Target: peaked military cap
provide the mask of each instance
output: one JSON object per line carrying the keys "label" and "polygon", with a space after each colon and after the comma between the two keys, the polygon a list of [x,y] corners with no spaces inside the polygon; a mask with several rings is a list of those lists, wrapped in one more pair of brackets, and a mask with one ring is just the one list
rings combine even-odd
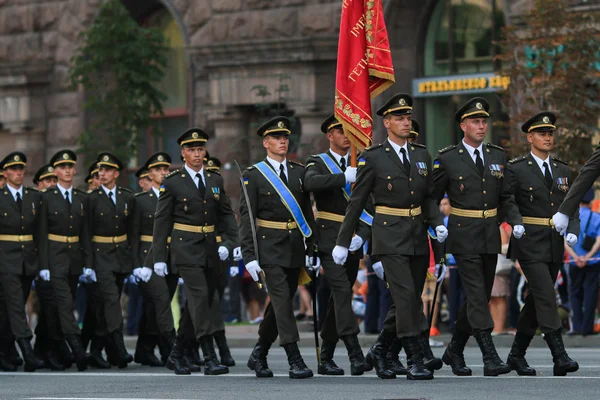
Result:
{"label": "peaked military cap", "polygon": [[269,135],[273,136],[290,135],[291,131],[291,124],[288,118],[282,116],[278,116],[268,121],[258,128],[257,132],[258,136],[263,137]]}
{"label": "peaked military cap", "polygon": [[114,168],[120,171],[124,168],[122,163],[117,157],[110,153],[106,152],[99,154],[97,161],[97,167],[99,168],[102,166]]}
{"label": "peaked military cap", "polygon": [[163,152],[158,152],[149,157],[144,166],[145,168],[149,170],[151,168],[159,166],[165,166],[169,167],[171,164],[171,158],[167,153]]}
{"label": "peaked military cap", "polygon": [[342,123],[338,121],[334,114],[329,115],[326,120],[322,123],[321,128],[322,133],[327,133],[332,129],[337,128],[342,129]]}
{"label": "peaked military cap", "polygon": [[17,166],[19,165],[25,167],[27,162],[26,156],[22,152],[16,151],[7,155],[0,163],[0,169],[3,170],[12,166]]}
{"label": "peaked military cap", "polygon": [[178,139],[177,138],[177,142],[181,147],[188,146],[186,147],[200,146],[204,146],[208,140],[208,134],[202,130],[198,128],[190,128],[180,135]]}
{"label": "peaked military cap", "polygon": [[411,130],[409,135],[409,139],[411,137],[416,138],[418,135],[419,137],[420,127],[418,123],[415,119],[411,119]]}
{"label": "peaked military cap", "polygon": [[377,111],[377,115],[381,116],[385,116],[389,114],[399,116],[408,114],[412,114],[412,109],[413,101],[412,97],[408,94],[404,93],[400,93],[393,96]]}
{"label": "peaked military cap", "polygon": [[221,162],[218,158],[214,157],[210,157],[206,162],[206,168],[208,171],[212,171],[219,172],[221,167]]}
{"label": "peaked military cap", "polygon": [[54,168],[51,163],[50,164],[46,164],[41,167],[35,174],[33,179],[33,183],[37,185],[39,182],[47,178],[54,177],[55,177],[54,170]]}
{"label": "peaked military cap", "polygon": [[474,118],[489,117],[489,106],[488,102],[484,99],[480,97],[476,97],[469,100],[456,112],[455,116],[456,122],[462,122],[466,118]]}
{"label": "peaked military cap", "polygon": [[93,179],[94,175],[98,174],[99,171],[97,166],[97,162],[94,162],[88,169],[88,174],[84,181],[87,183],[91,183],[91,182]]}
{"label": "peaked military cap", "polygon": [[72,164],[76,164],[77,158],[76,154],[72,150],[64,149],[66,150],[61,150],[58,152],[51,158],[50,163],[53,167],[56,167],[57,165],[69,163]]}
{"label": "peaked military cap", "polygon": [[556,121],[556,117],[553,113],[548,111],[544,111],[537,114],[532,117],[527,121],[523,124],[521,128],[523,132],[528,133],[534,131],[541,131],[539,132],[547,131],[551,131],[556,129],[555,123]]}
{"label": "peaked military cap", "polygon": [[148,177],[149,172],[147,167],[145,165],[141,167],[136,171],[135,175],[138,179],[142,179]]}

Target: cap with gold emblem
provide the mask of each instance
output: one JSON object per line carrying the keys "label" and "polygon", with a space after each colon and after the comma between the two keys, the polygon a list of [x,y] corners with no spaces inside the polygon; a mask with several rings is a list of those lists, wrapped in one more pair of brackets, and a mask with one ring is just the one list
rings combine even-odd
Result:
{"label": "cap with gold emblem", "polygon": [[527,121],[523,124],[521,128],[523,132],[527,133],[535,131],[543,132],[544,131],[552,131],[556,129],[555,123],[556,121],[556,117],[553,113],[548,111],[544,111],[537,114],[532,117]]}
{"label": "cap with gold emblem", "polygon": [[72,150],[64,149],[66,150],[61,150],[54,155],[50,160],[50,164],[55,167],[58,165],[70,163],[68,164],[76,164],[77,160],[76,154]]}
{"label": "cap with gold emblem", "polygon": [[88,175],[85,179],[86,183],[90,184],[93,180],[94,176],[98,174],[99,170],[97,166],[97,162],[94,162],[88,169]]}
{"label": "cap with gold emblem", "polygon": [[182,147],[187,146],[185,147],[204,146],[208,140],[208,134],[202,130],[198,128],[191,128],[186,131],[182,134],[181,134],[177,140],[177,143]]}
{"label": "cap with gold emblem", "polygon": [[111,153],[105,152],[106,153],[102,153],[98,156],[97,163],[97,167],[99,168],[103,166],[105,167],[109,167],[114,168],[120,171],[121,170],[123,169],[123,165],[121,161],[115,156]]}
{"label": "cap with gold emblem", "polygon": [[27,157],[21,152],[15,151],[7,155],[0,163],[0,169],[3,170],[12,166],[20,166],[25,167],[27,162]]}
{"label": "cap with gold emblem", "polygon": [[322,123],[321,128],[322,133],[328,133],[330,130],[335,128],[342,129],[342,123],[337,120],[334,114],[329,115],[326,120]]}
{"label": "cap with gold emblem", "polygon": [[259,137],[264,137],[268,135],[275,136],[280,136],[285,135],[289,136],[291,132],[291,124],[288,118],[282,116],[278,116],[268,121],[258,128],[257,133]]}
{"label": "cap with gold emblem", "polygon": [[206,162],[205,160],[206,168],[209,171],[220,172],[221,165],[221,161],[218,158],[214,157],[210,157]]}
{"label": "cap with gold emblem", "polygon": [[476,97],[467,101],[455,114],[455,118],[457,122],[461,122],[467,118],[476,118],[489,117],[489,106],[488,102],[484,99],[480,97]]}
{"label": "cap with gold emblem", "polygon": [[35,174],[33,179],[33,183],[36,185],[41,181],[48,178],[55,177],[54,171],[54,167],[50,164],[46,164],[41,167]]}
{"label": "cap with gold emblem", "polygon": [[416,138],[418,135],[419,137],[420,127],[418,123],[415,119],[411,119],[411,129],[410,133],[408,137],[411,138]]}
{"label": "cap with gold emblem", "polygon": [[392,115],[399,116],[408,114],[412,114],[412,109],[413,101],[412,97],[408,94],[404,93],[400,93],[393,96],[377,111],[377,115],[381,116]]}
{"label": "cap with gold emblem", "polygon": [[171,157],[166,153],[162,152],[158,152],[149,157],[144,166],[148,170],[155,167],[160,166],[165,166],[169,167],[171,164]]}
{"label": "cap with gold emblem", "polygon": [[149,172],[145,165],[144,165],[136,171],[135,175],[138,179],[142,179],[148,177]]}

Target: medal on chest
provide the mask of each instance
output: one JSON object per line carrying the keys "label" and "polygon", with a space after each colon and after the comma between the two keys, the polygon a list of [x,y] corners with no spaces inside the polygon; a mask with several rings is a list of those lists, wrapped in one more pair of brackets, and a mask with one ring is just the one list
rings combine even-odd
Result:
{"label": "medal on chest", "polygon": [[416,162],[417,172],[418,170],[419,175],[426,177],[428,174],[427,164],[424,162]]}
{"label": "medal on chest", "polygon": [[490,164],[489,166],[491,175],[496,178],[501,179],[499,178],[503,178],[504,175],[503,170],[504,169],[503,165],[499,164]]}
{"label": "medal on chest", "polygon": [[213,198],[218,201],[220,198],[220,188],[218,187],[212,187],[211,189],[213,194]]}
{"label": "medal on chest", "polygon": [[563,192],[567,192],[569,187],[568,183],[568,179],[567,177],[564,177],[560,178],[556,178],[556,183],[559,190]]}

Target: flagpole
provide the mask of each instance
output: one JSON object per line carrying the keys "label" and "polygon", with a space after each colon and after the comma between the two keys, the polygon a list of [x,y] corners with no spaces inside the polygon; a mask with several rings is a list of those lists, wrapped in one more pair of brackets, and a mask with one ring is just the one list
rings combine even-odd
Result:
{"label": "flagpole", "polygon": [[351,167],[356,167],[357,165],[357,149],[355,144],[352,144],[351,147],[351,158],[350,156],[351,163]]}

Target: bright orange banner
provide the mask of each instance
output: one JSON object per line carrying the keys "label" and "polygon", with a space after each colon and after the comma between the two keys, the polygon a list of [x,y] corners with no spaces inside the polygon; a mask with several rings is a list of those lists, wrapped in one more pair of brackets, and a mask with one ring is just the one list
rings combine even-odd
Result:
{"label": "bright orange banner", "polygon": [[387,31],[383,15],[381,0],[342,0],[342,10],[338,51],[336,79],[335,112],[336,118],[342,123],[345,133],[359,151],[370,145],[372,133],[371,98],[375,97],[384,91],[395,82],[393,66]]}

